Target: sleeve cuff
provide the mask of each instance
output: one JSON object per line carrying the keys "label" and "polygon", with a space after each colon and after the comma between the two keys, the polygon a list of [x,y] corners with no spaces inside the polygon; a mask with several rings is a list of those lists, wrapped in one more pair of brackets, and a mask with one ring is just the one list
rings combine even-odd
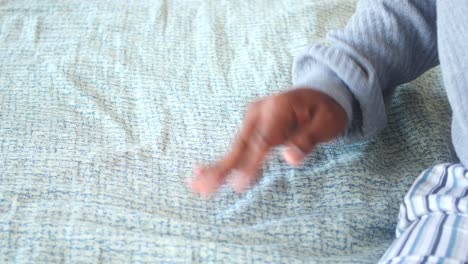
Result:
{"label": "sleeve cuff", "polygon": [[347,127],[349,128],[352,122],[353,114],[352,104],[353,100],[353,96],[347,87],[339,77],[330,70],[324,66],[315,64],[310,67],[305,67],[306,69],[302,69],[299,71],[294,72],[293,88],[309,88],[323,93],[329,96],[337,102],[345,111],[347,115],[348,121]]}

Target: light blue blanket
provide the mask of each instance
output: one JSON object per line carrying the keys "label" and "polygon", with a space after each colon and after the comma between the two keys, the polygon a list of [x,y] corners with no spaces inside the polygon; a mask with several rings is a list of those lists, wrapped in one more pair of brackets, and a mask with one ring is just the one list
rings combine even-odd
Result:
{"label": "light blue blanket", "polygon": [[354,0],[320,1],[285,0],[241,1],[216,0],[104,1],[50,1],[2,0],[0,4],[0,262],[29,263],[33,262],[114,263],[128,262],[203,263],[314,263],[375,263],[392,241],[400,201],[419,172],[434,163],[452,161],[449,127],[449,110],[437,68],[412,83],[400,87],[389,101],[389,126],[380,136],[369,142],[351,145],[330,144],[319,148],[307,161],[304,167],[295,169],[286,165],[275,151],[265,166],[263,179],[252,190],[238,197],[225,187],[212,200],[203,200],[191,194],[184,184],[195,162],[212,162],[227,149],[241,121],[245,105],[255,98],[287,89],[291,79],[290,69],[294,55],[308,43],[319,42],[328,30],[343,26],[354,11]]}

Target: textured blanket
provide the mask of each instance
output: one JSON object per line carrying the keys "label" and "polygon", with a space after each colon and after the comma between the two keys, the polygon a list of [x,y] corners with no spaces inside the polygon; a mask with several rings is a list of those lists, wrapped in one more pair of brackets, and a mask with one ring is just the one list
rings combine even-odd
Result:
{"label": "textured blanket", "polygon": [[242,196],[225,187],[211,200],[204,200],[190,193],[185,184],[195,162],[206,163],[215,160],[228,148],[241,122],[246,104],[255,98],[288,89],[291,82],[291,66],[294,55],[310,42],[322,42],[327,31],[344,26],[354,10],[355,0],[296,0],[230,1],[226,0],[92,1],[1,0],[0,5],[0,262],[30,263],[35,262],[114,263],[130,262],[199,263],[375,263],[392,241],[400,201],[418,174],[429,165],[453,160],[449,129],[450,109],[445,97],[439,70],[433,70],[411,83],[400,87],[388,100],[389,125],[383,133],[368,142],[343,145],[339,142],[321,146],[301,168],[290,168],[275,151],[270,157],[258,184]]}

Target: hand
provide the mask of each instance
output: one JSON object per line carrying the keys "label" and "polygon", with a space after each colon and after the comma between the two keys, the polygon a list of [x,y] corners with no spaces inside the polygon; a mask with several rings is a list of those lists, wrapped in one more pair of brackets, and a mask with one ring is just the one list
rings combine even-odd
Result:
{"label": "hand", "polygon": [[345,129],[347,122],[347,115],[341,106],[328,96],[320,92],[305,88],[300,88],[264,98],[249,105],[246,112],[243,126],[231,150],[220,160],[211,166],[195,166],[194,171],[195,177],[190,181],[189,185],[193,192],[198,193],[206,197],[212,195],[228,177],[228,182],[236,192],[244,192],[257,178],[258,173],[267,154],[273,147],[284,144],[286,148],[283,154],[285,160],[290,164],[296,166],[300,164],[308,153],[312,151],[317,144],[329,141],[340,135]]}

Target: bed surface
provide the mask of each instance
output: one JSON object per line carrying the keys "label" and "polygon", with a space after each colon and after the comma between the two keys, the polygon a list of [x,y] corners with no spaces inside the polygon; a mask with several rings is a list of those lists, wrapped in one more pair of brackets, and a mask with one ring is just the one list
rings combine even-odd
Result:
{"label": "bed surface", "polygon": [[375,263],[392,241],[400,201],[418,174],[430,165],[453,160],[450,144],[450,109],[446,100],[439,69],[434,69],[412,83],[401,86],[389,100],[389,125],[383,133],[370,141],[348,145],[332,144],[321,146],[301,168],[291,168],[281,160],[276,149],[265,165],[263,177],[256,186],[244,195],[237,195],[225,187],[211,200],[203,200],[190,193],[185,185],[194,163],[213,161],[228,148],[241,121],[246,104],[259,97],[287,89],[291,82],[291,65],[294,55],[308,43],[323,42],[326,31],[342,27],[353,13],[355,0],[318,1],[281,0],[269,1],[180,0],[162,1],[48,1],[2,0],[0,4],[0,262],[32,263],[36,262],[111,263],[133,262],[198,263]]}

